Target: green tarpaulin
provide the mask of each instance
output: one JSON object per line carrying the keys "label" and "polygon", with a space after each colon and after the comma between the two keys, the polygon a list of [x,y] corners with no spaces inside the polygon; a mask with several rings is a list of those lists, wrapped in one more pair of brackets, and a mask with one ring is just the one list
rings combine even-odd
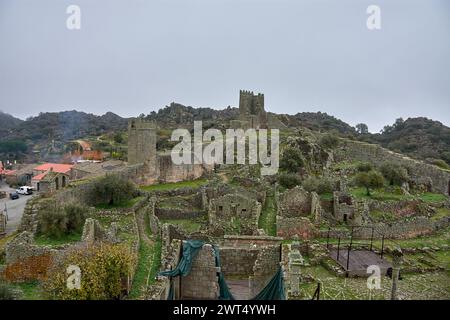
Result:
{"label": "green tarpaulin", "polygon": [[[204,244],[204,242],[199,240],[187,240],[183,242],[183,246],[182,248],[183,252],[182,257],[177,266],[174,270],[164,271],[160,272],[159,275],[170,277],[185,276],[190,273],[193,261],[197,254]],[[283,277],[282,267],[279,267],[278,271],[261,292],[251,300],[285,300]],[[235,300],[227,285],[222,271],[218,271],[218,281],[220,290],[219,299],[224,300]],[[220,268],[221,266],[219,253],[219,249],[214,245],[215,259],[216,267]],[[173,283],[172,283],[169,290],[168,300],[174,299],[173,294]]]}
{"label": "green tarpaulin", "polygon": [[164,276],[170,277],[183,276],[188,275],[191,269],[193,260],[196,256],[203,245],[203,241],[195,240],[187,240],[183,242],[182,251],[183,249],[182,257],[175,269],[167,271],[163,271],[158,274]]}
{"label": "green tarpaulin", "polygon": [[278,270],[278,271],[262,291],[256,296],[251,300],[285,300],[285,298],[283,276],[282,268],[280,266]]}

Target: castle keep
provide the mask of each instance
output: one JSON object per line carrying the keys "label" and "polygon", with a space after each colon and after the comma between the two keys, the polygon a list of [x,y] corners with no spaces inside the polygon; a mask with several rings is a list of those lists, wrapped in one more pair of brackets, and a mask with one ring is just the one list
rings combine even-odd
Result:
{"label": "castle keep", "polygon": [[264,94],[259,93],[255,94],[249,91],[242,90],[240,91],[239,106],[239,120],[241,123],[241,127],[247,129],[247,128],[260,129],[267,128],[267,114],[264,108]]}

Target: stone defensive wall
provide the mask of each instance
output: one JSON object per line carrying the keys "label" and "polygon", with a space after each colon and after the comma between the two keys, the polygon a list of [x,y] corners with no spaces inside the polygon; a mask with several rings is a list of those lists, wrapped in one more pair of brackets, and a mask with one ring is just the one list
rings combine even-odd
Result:
{"label": "stone defensive wall", "polygon": [[[378,223],[373,225],[375,229],[373,236],[374,239],[381,239],[383,234],[386,239],[409,239],[421,236],[429,235],[435,232],[450,226],[450,217],[444,217],[438,220],[433,221],[425,217],[419,216],[406,220],[388,224],[389,223]],[[320,237],[325,238],[329,235],[332,238],[350,239],[350,232],[347,230],[331,230],[329,234],[327,230],[320,230]],[[353,237],[357,239],[370,239],[372,236],[372,231],[370,227],[366,228],[361,228],[355,227]]]}
{"label": "stone defensive wall", "polygon": [[399,162],[408,169],[412,180],[419,185],[428,185],[431,187],[431,191],[447,195],[450,195],[450,172],[442,169],[434,165],[429,164],[413,159],[401,154],[393,152],[378,145],[358,141],[354,141],[345,139],[341,139],[340,146],[335,151],[335,159],[338,161],[356,161],[365,161],[380,164],[391,161],[395,162]]}

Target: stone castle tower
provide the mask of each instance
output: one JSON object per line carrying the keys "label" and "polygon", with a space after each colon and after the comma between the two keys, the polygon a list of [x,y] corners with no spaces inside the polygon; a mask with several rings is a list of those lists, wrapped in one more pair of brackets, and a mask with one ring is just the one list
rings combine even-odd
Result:
{"label": "stone castle tower", "polygon": [[149,121],[142,119],[133,119],[129,121],[128,128],[128,163],[131,165],[140,164],[144,164],[149,175],[156,175],[157,171],[157,153],[156,146],[157,140],[156,125],[153,121]]}
{"label": "stone castle tower", "polygon": [[244,123],[244,127],[255,128],[253,129],[267,128],[267,114],[264,108],[264,94],[259,93],[255,95],[254,93],[250,91],[240,90],[239,107],[239,120]]}

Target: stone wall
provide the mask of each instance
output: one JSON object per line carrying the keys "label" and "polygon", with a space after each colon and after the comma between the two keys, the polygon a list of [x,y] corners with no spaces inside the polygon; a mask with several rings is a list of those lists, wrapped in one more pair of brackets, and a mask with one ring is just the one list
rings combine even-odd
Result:
{"label": "stone wall", "polygon": [[49,254],[52,255],[57,254],[58,250],[53,249],[49,247],[44,246],[40,246],[34,245],[34,241],[32,233],[25,231],[17,236],[6,244],[5,252],[5,256],[6,264],[12,264],[30,257],[45,255]]}
{"label": "stone wall", "polygon": [[390,161],[399,162],[408,169],[411,179],[415,184],[429,186],[431,191],[447,195],[450,195],[450,172],[444,170],[434,165],[427,164],[421,161],[415,160],[401,154],[396,153],[386,149],[378,145],[343,139],[340,144],[340,146],[335,152],[335,159],[338,161],[348,160],[346,161],[366,161],[374,163],[378,165]]}
{"label": "stone wall", "polygon": [[[381,239],[383,234],[386,239],[409,239],[432,234],[437,231],[446,228],[450,225],[450,217],[445,217],[435,221],[429,219],[425,217],[419,216],[389,224],[387,223],[378,223],[373,225],[375,229],[374,236],[373,234],[374,239]],[[370,239],[372,235],[372,231],[371,228],[355,228],[354,231],[353,237],[357,239]],[[348,230],[338,230],[332,229],[330,232],[330,238],[336,238],[340,237],[343,239],[348,239],[350,234]],[[326,230],[320,230],[320,237],[327,238],[328,231]]]}
{"label": "stone wall", "polygon": [[297,237],[304,240],[313,238],[317,235],[317,231],[314,225],[311,220],[305,217],[289,217],[277,216],[276,220],[277,230],[277,236],[282,237],[286,239],[291,239]]}
{"label": "stone wall", "polygon": [[182,299],[195,299],[214,300],[218,298],[219,294],[219,288],[217,274],[217,270],[215,264],[215,256],[213,247],[209,244],[205,244],[193,261],[191,272],[186,276],[181,278],[181,295]]}
{"label": "stone wall", "polygon": [[253,275],[253,268],[258,256],[259,248],[247,248],[225,247],[220,247],[220,255],[222,272],[224,273],[225,278],[230,276],[247,277]]}
{"label": "stone wall", "polygon": [[[173,283],[174,293],[175,299],[180,299],[180,291],[179,278],[177,277],[170,280],[168,277],[158,276],[155,282],[148,288],[147,295],[147,299],[152,300],[167,300],[172,280]],[[165,246],[163,245],[161,252],[161,270],[172,270],[178,265],[181,254],[181,240],[173,239],[169,245]]]}
{"label": "stone wall", "polygon": [[276,273],[280,264],[281,253],[280,252],[281,248],[280,245],[273,245],[264,247],[259,250],[258,255],[253,267],[253,275],[250,279],[251,284],[250,288],[252,296],[256,296],[268,283]]}
{"label": "stone wall", "polygon": [[280,195],[278,209],[278,215],[285,217],[303,217],[308,216],[312,213],[311,206],[311,197],[310,193],[297,186],[297,187],[287,190]]}

